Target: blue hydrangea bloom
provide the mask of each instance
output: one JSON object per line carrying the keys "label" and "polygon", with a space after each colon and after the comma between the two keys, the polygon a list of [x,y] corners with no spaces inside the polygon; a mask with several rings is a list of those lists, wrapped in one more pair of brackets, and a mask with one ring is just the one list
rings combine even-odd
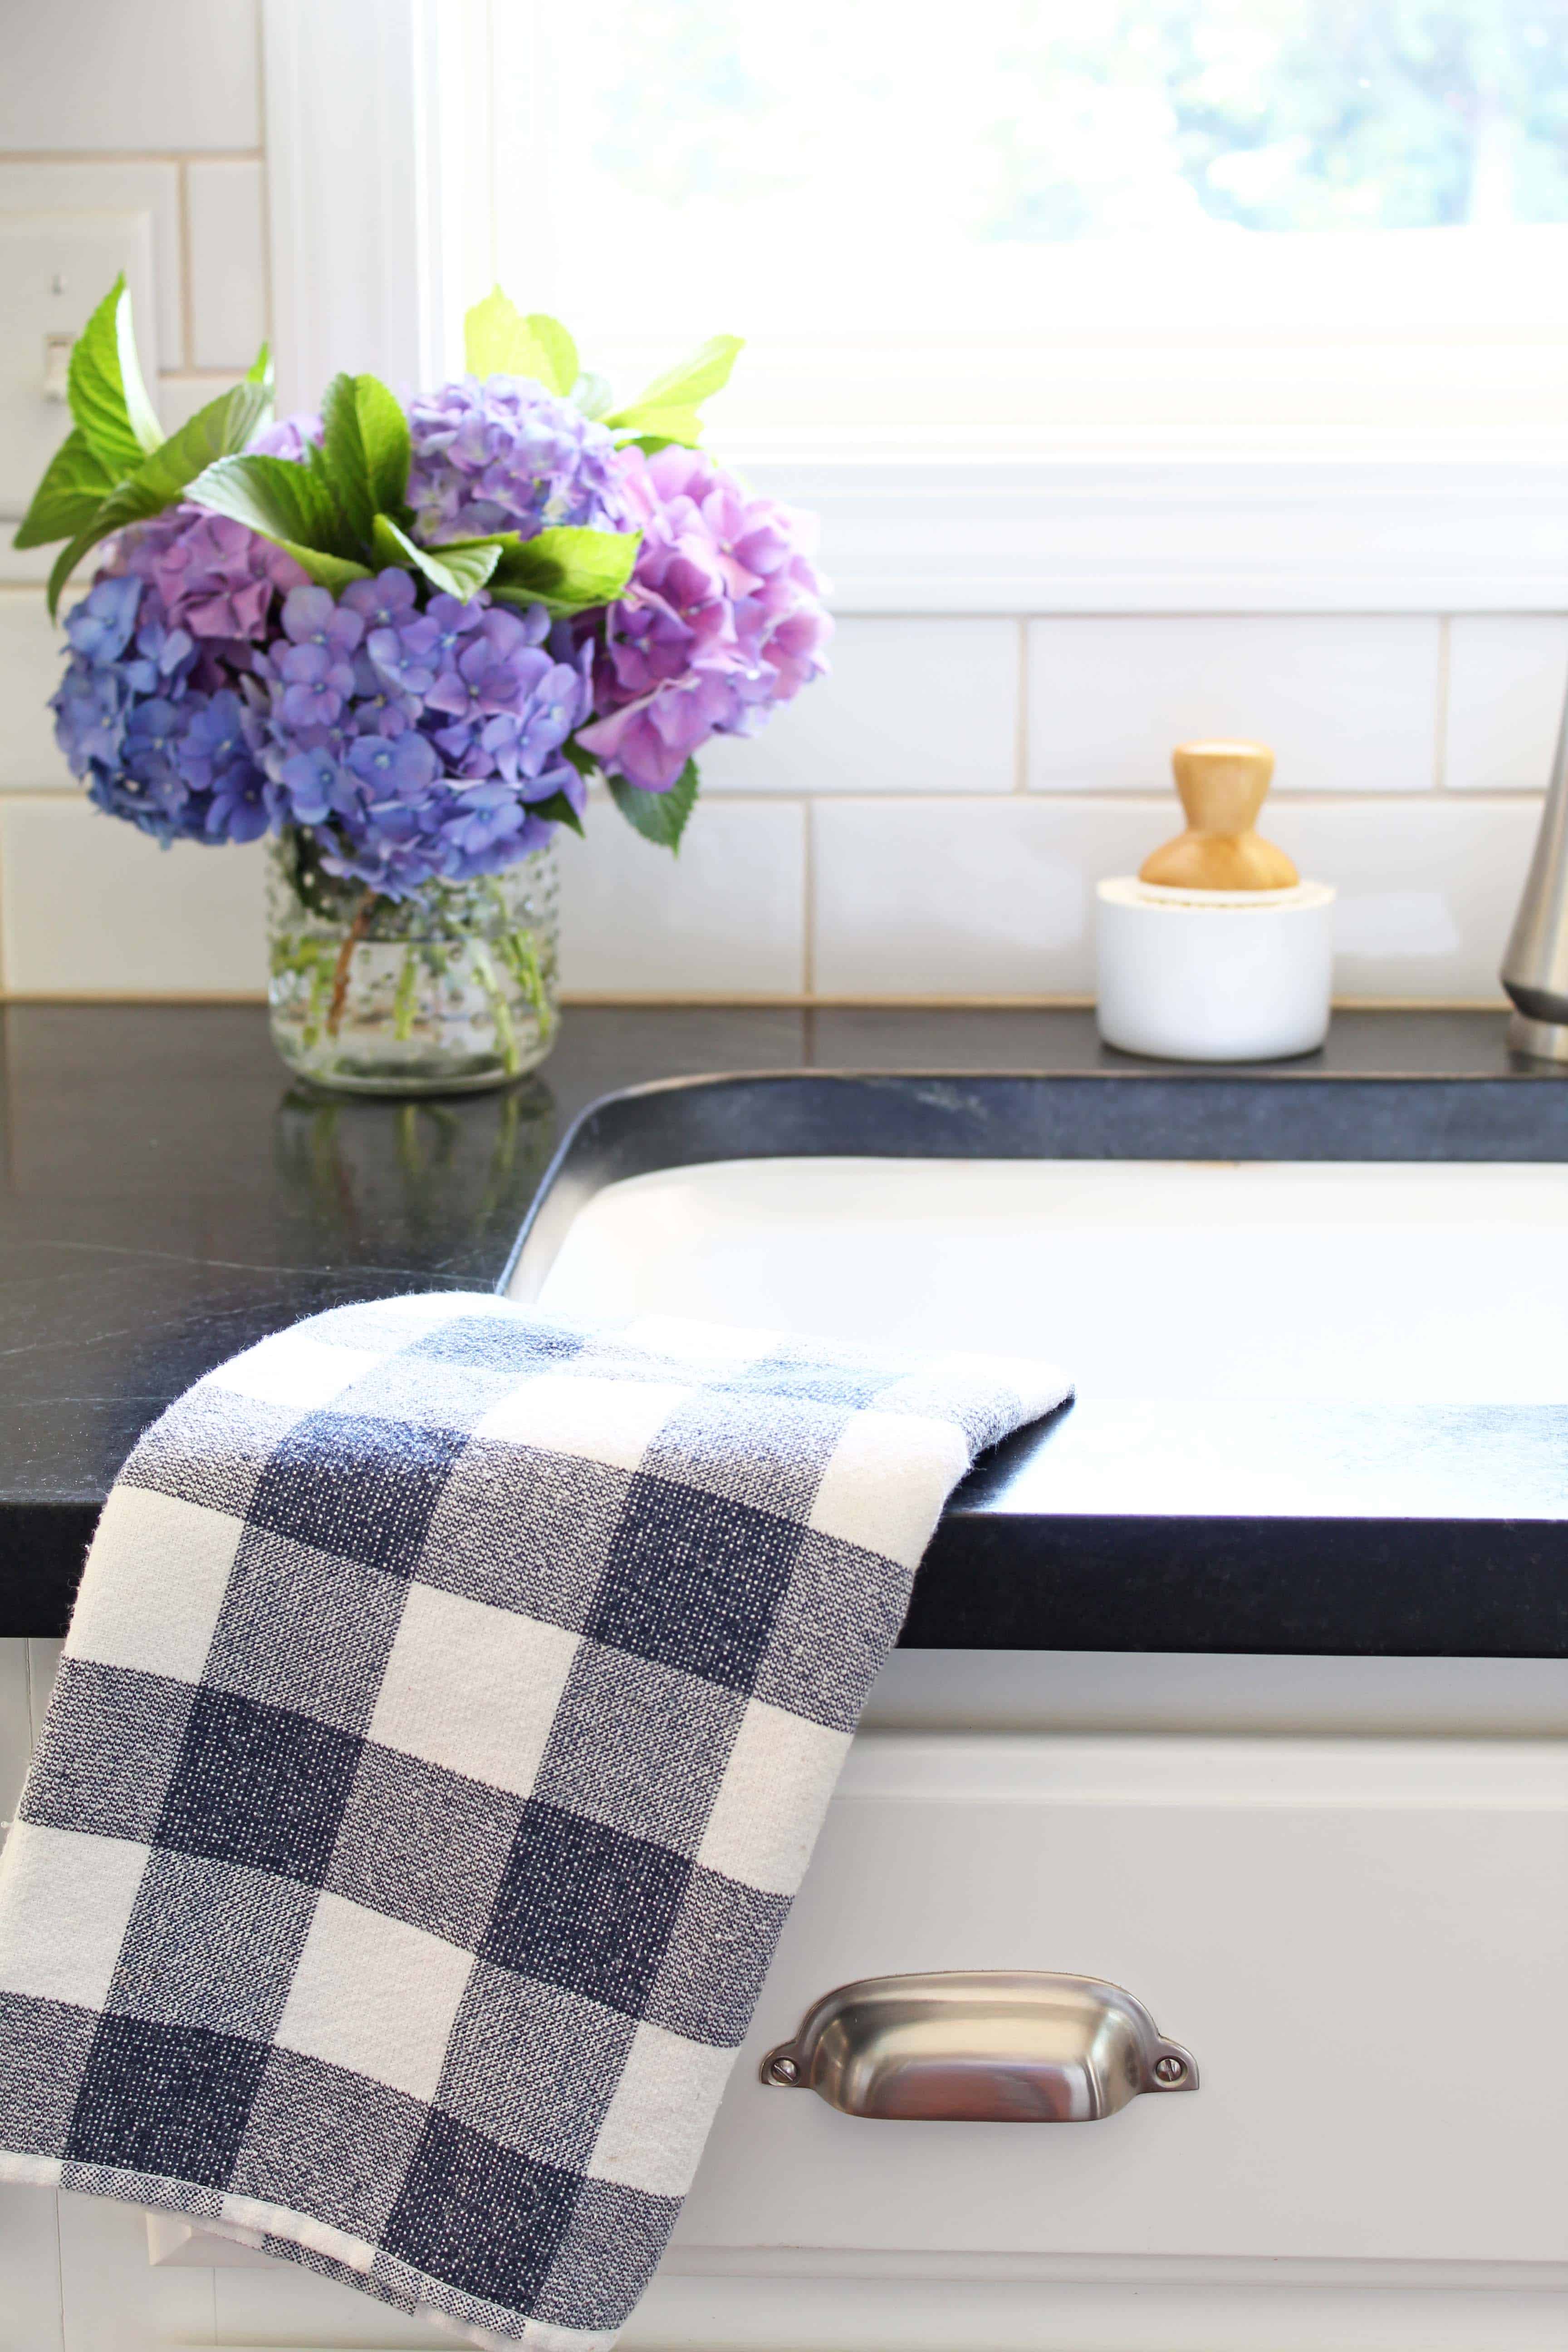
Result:
{"label": "blue hydrangea bloom", "polygon": [[102,577],[66,619],[69,653],[64,679],[52,699],[57,738],[68,763],[100,808],[132,823],[165,845],[178,837],[210,843],[255,840],[272,821],[265,775],[256,758],[261,730],[220,666],[184,629],[174,627],[156,587],[138,577]]}

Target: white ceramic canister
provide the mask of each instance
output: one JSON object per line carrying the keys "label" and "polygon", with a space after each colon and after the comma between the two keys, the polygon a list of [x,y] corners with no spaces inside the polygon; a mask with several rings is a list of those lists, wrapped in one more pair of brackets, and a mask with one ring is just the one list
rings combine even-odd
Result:
{"label": "white ceramic canister", "polygon": [[1181,889],[1123,877],[1100,882],[1098,892],[1098,1021],[1104,1042],[1125,1052],[1177,1061],[1234,1062],[1279,1058],[1312,1052],[1325,1041],[1331,1014],[1334,889],[1313,881],[1274,891]]}

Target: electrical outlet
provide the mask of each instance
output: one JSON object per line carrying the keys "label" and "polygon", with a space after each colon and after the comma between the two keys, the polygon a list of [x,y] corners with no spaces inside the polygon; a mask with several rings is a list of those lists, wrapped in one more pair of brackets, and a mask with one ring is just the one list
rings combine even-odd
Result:
{"label": "electrical outlet", "polygon": [[158,363],[151,215],[143,211],[0,213],[0,316],[6,323],[0,342],[0,517],[14,522],[24,513],[39,477],[70,425],[62,398],[69,345],[121,271],[132,291],[139,353],[149,389],[156,401]]}

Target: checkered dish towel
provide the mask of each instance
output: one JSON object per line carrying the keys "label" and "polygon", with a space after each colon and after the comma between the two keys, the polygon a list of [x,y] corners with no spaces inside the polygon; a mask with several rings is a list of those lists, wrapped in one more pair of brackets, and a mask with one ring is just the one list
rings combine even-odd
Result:
{"label": "checkered dish towel", "polygon": [[897,1638],[917,1564],[946,1496],[976,1452],[1061,1401],[1068,1383],[1048,1366],[973,1358],[891,1361],[791,1339],[658,1321],[614,1331],[569,1326],[481,1295],[447,1294],[339,1308],[253,1348],[200,1381],[138,1444],[102,1513],[38,1749],[0,1874],[0,2175],[173,2209],[486,2344],[570,2352],[609,2343],[649,2280],[671,2231],[870,1683]]}

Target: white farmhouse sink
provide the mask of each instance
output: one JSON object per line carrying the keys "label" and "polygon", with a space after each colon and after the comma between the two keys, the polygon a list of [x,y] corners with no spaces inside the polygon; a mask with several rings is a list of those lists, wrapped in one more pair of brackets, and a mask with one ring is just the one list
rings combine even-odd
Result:
{"label": "white farmhouse sink", "polygon": [[1568,1402],[1568,1168],[1561,1165],[783,1158],[732,1160],[659,1171],[605,1185],[576,1214],[536,1297],[544,1310],[597,1318],[653,1311],[910,1345],[1045,1354],[1072,1370],[1080,1399],[1540,1405]]}

